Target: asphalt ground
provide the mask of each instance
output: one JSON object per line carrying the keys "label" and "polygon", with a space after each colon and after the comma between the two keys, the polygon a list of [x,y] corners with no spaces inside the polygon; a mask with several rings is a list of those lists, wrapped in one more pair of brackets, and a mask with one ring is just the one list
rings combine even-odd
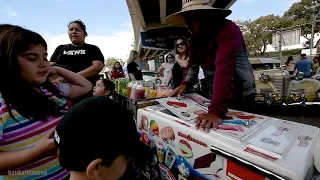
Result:
{"label": "asphalt ground", "polygon": [[320,127],[320,105],[312,105],[314,106],[309,106],[305,107],[299,106],[278,107],[264,106],[257,106],[255,110],[254,109],[254,113],[277,118],[292,121],[301,123],[311,125],[318,127]]}

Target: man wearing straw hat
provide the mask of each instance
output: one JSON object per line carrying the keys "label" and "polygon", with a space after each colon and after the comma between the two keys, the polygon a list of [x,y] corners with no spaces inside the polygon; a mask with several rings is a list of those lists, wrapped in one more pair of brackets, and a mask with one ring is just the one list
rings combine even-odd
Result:
{"label": "man wearing straw hat", "polygon": [[212,100],[209,109],[208,114],[200,115],[196,120],[196,127],[209,132],[211,127],[217,128],[217,125],[221,124],[229,108],[236,109],[249,112],[248,111],[252,110],[255,98],[256,91],[253,72],[248,56],[246,45],[239,27],[233,22],[225,18],[231,14],[231,10],[212,7],[209,0],[182,0],[182,10],[169,16],[165,19],[166,23],[175,26],[187,26],[192,35],[189,47],[189,67],[184,80],[180,86],[173,91],[172,95],[181,95],[186,89],[190,87],[190,82],[198,75],[199,65],[203,68],[209,91],[209,95]]}

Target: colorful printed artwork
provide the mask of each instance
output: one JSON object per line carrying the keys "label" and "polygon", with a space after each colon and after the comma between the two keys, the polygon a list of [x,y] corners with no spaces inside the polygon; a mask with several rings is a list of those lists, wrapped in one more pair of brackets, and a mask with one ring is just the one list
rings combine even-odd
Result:
{"label": "colorful printed artwork", "polygon": [[177,116],[183,120],[190,121],[188,120],[193,120],[201,114],[207,113],[207,109],[199,104],[192,100],[187,98],[179,99],[176,97],[169,97],[165,98],[157,99],[158,102],[169,110]]}
{"label": "colorful printed artwork", "polygon": [[159,164],[160,172],[162,179],[167,180],[175,180],[175,178],[169,169],[165,166],[161,164]]}
{"label": "colorful printed artwork", "polygon": [[[232,179],[232,177],[227,174],[227,159],[224,158],[211,152],[211,145],[207,139],[202,139],[200,135],[194,133],[188,130],[189,128],[194,126],[191,121],[185,121],[172,118],[166,121],[161,119],[161,115],[150,113],[153,111],[145,111],[146,113],[142,115],[139,115],[140,119],[138,119],[138,131],[141,141],[148,144],[154,153],[153,160],[144,170],[146,175],[152,180],[155,177],[166,180],[206,179],[213,180]],[[264,117],[256,118],[250,114],[244,113],[231,113],[228,116],[218,128],[216,132],[228,134],[231,136],[239,137],[253,130],[268,120]],[[180,113],[186,113],[185,116],[193,116],[197,114],[197,108],[189,107],[189,103],[185,103],[187,107],[184,107],[185,105],[173,103],[171,107],[176,109],[183,108],[187,108]],[[172,102],[181,102],[178,100],[172,100]]]}
{"label": "colorful printed artwork", "polygon": [[190,144],[185,140],[181,139],[178,144],[178,146],[180,150],[181,155],[186,158],[192,158],[193,156],[192,148]]}
{"label": "colorful printed artwork", "polygon": [[172,106],[176,108],[187,107],[187,104],[181,102],[167,101],[167,104],[170,106]]}
{"label": "colorful printed artwork", "polygon": [[186,94],[186,97],[194,101],[200,105],[206,107],[208,107],[211,103],[211,101],[203,97],[198,94],[194,93],[189,93],[191,94]]}
{"label": "colorful printed artwork", "polygon": [[155,136],[153,135],[159,136],[159,129],[157,123],[153,120],[151,120],[150,123],[150,130],[149,131],[151,136]]}
{"label": "colorful printed artwork", "polygon": [[175,140],[175,136],[173,128],[169,126],[165,126],[165,127],[161,129],[160,133],[162,138],[165,143],[169,144],[174,147],[175,146],[173,141]]}
{"label": "colorful printed artwork", "polygon": [[177,161],[177,168],[181,174],[185,177],[189,177],[190,175],[190,170],[191,168],[187,161],[182,157],[180,156],[178,156]]}
{"label": "colorful printed artwork", "polygon": [[169,147],[171,146],[167,146],[166,156],[165,163],[169,169],[171,169],[174,163],[176,158],[176,153]]}
{"label": "colorful printed artwork", "polygon": [[160,163],[164,162],[165,155],[164,146],[161,142],[157,142],[156,145],[157,152],[158,162]]}
{"label": "colorful printed artwork", "polygon": [[[154,152],[153,161],[149,164],[150,167],[146,167],[141,171],[145,171],[146,177],[152,179],[152,177],[156,177],[157,171],[153,172],[153,169],[158,169],[158,179],[178,179],[182,180],[189,179],[207,179],[206,177],[193,168],[194,155],[192,146],[196,146],[198,147],[205,148],[210,151],[208,146],[202,141],[198,140],[186,133],[182,133],[173,127],[172,126],[164,125],[149,116],[140,116],[141,119],[138,119],[138,127],[143,127],[139,125],[148,122],[148,132],[143,128],[138,128],[138,132],[140,136],[140,140],[149,146]],[[150,121],[146,121],[146,119],[151,119]]]}
{"label": "colorful printed artwork", "polygon": [[148,118],[145,116],[141,116],[141,124],[140,122],[139,130],[146,130],[144,131],[148,132]]}
{"label": "colorful printed artwork", "polygon": [[[223,120],[223,124],[219,125],[217,131],[214,131],[236,139],[242,139],[260,127],[265,123],[269,121],[270,118],[232,110],[228,110],[227,117]],[[187,94],[185,98],[179,99],[175,97],[169,97],[156,100],[177,116],[187,124],[191,126],[195,126],[195,118],[202,114],[207,114],[207,107],[203,105],[208,101],[200,95],[194,94],[188,95]]]}
{"label": "colorful printed artwork", "polygon": [[253,115],[248,114],[246,113],[229,110],[226,117],[223,121],[222,124],[217,126],[217,130],[216,132],[238,139],[242,139],[249,135],[252,132],[256,130],[271,119],[271,118]]}
{"label": "colorful printed artwork", "polygon": [[144,132],[142,132],[140,140],[141,141],[146,144],[148,144],[149,140],[149,139],[148,135]]}

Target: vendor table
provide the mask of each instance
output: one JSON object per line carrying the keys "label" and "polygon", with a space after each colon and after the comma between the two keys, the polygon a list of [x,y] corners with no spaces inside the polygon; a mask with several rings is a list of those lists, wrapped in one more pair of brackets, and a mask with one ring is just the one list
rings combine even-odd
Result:
{"label": "vendor table", "polygon": [[315,144],[318,138],[319,128],[307,125],[259,115],[230,110],[228,114],[228,120],[232,120],[236,122],[237,120],[250,119],[251,126],[242,128],[239,126],[228,126],[224,125],[216,131],[212,130],[208,133],[195,129],[194,121],[186,121],[179,118],[166,108],[160,105],[154,105],[138,109],[137,118],[138,131],[141,141],[150,146],[154,153],[154,159],[151,165],[142,170],[146,176],[150,179],[183,180],[192,179],[205,179],[232,180],[237,179],[250,180],[283,179],[301,180],[311,178],[315,170],[313,163],[313,152]]}

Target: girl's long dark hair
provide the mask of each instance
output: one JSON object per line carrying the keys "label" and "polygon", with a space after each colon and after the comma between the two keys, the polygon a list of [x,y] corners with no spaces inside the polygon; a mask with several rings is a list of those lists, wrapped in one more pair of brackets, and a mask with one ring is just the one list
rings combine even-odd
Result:
{"label": "girl's long dark hair", "polygon": [[113,71],[114,73],[117,69],[115,66],[115,64],[119,64],[120,67],[118,68],[122,73],[123,69],[120,63],[121,62],[116,62],[117,63],[114,63],[112,72]]}
{"label": "girl's long dark hair", "polygon": [[285,64],[287,66],[289,66],[290,61],[294,60],[293,59],[293,57],[291,56],[289,56]]}
{"label": "girl's long dark hair", "polygon": [[[60,111],[63,107],[58,106],[54,101],[49,99],[46,95],[40,93],[35,90],[35,85],[23,79],[19,72],[18,55],[30,49],[35,45],[43,45],[47,50],[47,45],[42,36],[34,32],[15,25],[5,24],[0,24],[0,91],[6,104],[9,113],[12,118],[16,120],[13,115],[12,110],[13,109],[26,118],[32,118],[36,120],[40,120],[45,121],[48,116],[57,116],[61,115]],[[48,80],[40,86],[43,87],[58,97],[63,97],[57,87]]]}

